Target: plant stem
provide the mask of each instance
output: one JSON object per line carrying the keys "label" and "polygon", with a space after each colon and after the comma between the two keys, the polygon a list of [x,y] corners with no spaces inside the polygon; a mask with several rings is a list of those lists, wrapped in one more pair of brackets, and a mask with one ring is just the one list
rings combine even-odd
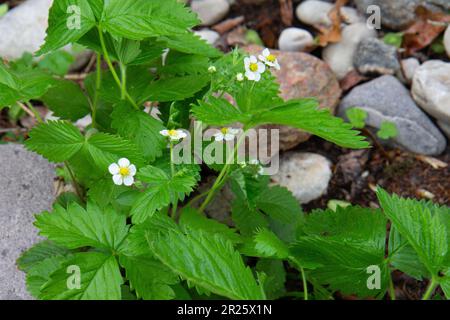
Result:
{"label": "plant stem", "polygon": [[307,284],[306,277],[303,267],[300,267],[301,274],[302,278],[303,286],[304,296],[304,300],[308,300],[308,289]]}
{"label": "plant stem", "polygon": [[121,78],[122,79],[121,86],[121,99],[124,100],[126,99],[127,90],[126,87],[126,69],[127,71],[126,66],[121,63],[120,62]]}
{"label": "plant stem", "polygon": [[[172,178],[175,176],[176,172],[174,161],[173,142],[171,141],[170,141],[170,154],[171,174]],[[178,204],[178,200],[179,199],[175,198],[175,202],[172,207],[172,212],[171,216],[175,221],[176,217],[177,210]]]}
{"label": "plant stem", "polygon": [[214,184],[208,193],[207,197],[206,198],[202,204],[199,209],[200,212],[203,213],[206,207],[212,199],[217,191],[219,191],[223,185],[228,173],[228,170],[230,166],[231,165],[240,145],[243,141],[244,140],[246,135],[246,131],[245,130],[239,139],[233,151],[228,157],[225,164],[220,173]]}
{"label": "plant stem", "polygon": [[29,101],[26,101],[25,103],[26,105],[32,112],[39,123],[43,123],[44,122],[42,118],[39,113]]}
{"label": "plant stem", "polygon": [[432,277],[431,281],[424,295],[423,294],[422,300],[429,300],[431,297],[434,291],[438,285],[438,281],[434,278],[436,277]]}
{"label": "plant stem", "polygon": [[101,73],[101,54],[97,53],[96,64],[96,90],[94,96],[94,100],[92,106],[92,124],[93,128],[96,128],[96,118],[98,102],[99,95],[99,91],[101,87],[102,76]]}
{"label": "plant stem", "polygon": [[390,299],[393,301],[397,300],[396,299],[395,289],[394,286],[391,274],[389,277],[389,291]]}
{"label": "plant stem", "polygon": [[[107,63],[113,77],[118,86],[122,89],[123,87],[122,83],[113,65],[107,50],[103,34],[101,27],[98,28],[99,33],[99,37],[103,53],[106,63]],[[126,92],[125,95],[128,101],[139,111],[139,107],[130,95]]]}
{"label": "plant stem", "polygon": [[76,180],[75,176],[68,162],[66,160],[64,163],[68,171],[72,181],[72,184],[75,189],[77,195],[82,202],[83,200],[83,194],[80,186]]}

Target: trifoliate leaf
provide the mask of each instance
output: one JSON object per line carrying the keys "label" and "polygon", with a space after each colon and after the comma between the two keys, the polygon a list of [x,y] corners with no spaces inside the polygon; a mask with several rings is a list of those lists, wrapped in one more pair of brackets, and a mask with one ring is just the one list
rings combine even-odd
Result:
{"label": "trifoliate leaf", "polygon": [[350,122],[354,128],[360,129],[364,128],[366,124],[365,122],[367,118],[368,114],[365,110],[364,110],[360,108],[354,107],[346,110],[346,115]]}
{"label": "trifoliate leaf", "polygon": [[142,40],[145,38],[166,35],[171,35],[175,33],[183,33],[188,29],[198,24],[198,21],[193,13],[183,7],[184,6],[175,0],[154,0],[150,1],[144,0],[121,0],[119,1],[106,1],[105,5],[101,25],[103,29],[114,35],[136,40]]}
{"label": "trifoliate leaf", "polygon": [[243,113],[226,100],[222,98],[217,98],[210,96],[207,102],[199,100],[196,105],[194,105],[191,111],[196,118],[201,121],[209,125],[225,126],[235,122],[245,122],[249,119],[248,115],[243,114]]}
{"label": "trifoliate leaf", "polygon": [[191,32],[185,33],[167,36],[168,37],[161,37],[159,41],[165,44],[168,48],[173,49],[180,52],[213,58],[221,57],[223,55],[220,51],[209,44],[198,36]]}
{"label": "trifoliate leaf", "polygon": [[223,224],[213,219],[210,219],[200,213],[200,212],[193,208],[187,207],[181,212],[180,219],[180,225],[184,228],[189,228],[197,230],[201,230],[213,234],[219,234],[224,237],[228,239],[231,243],[239,243],[241,240],[235,229],[230,228]]}
{"label": "trifoliate leaf", "polygon": [[245,266],[239,253],[233,249],[232,243],[227,240],[223,237],[217,234],[213,236],[202,231],[190,230],[185,233],[174,230],[162,235],[155,241],[149,241],[150,248],[155,256],[176,273],[189,282],[209,291],[231,299],[264,299],[263,294],[252,273],[250,268]]}
{"label": "trifoliate leaf", "polygon": [[273,232],[267,229],[259,229],[254,237],[255,247],[256,251],[263,257],[276,257],[280,259],[284,259],[288,258],[289,254],[289,250],[286,244],[281,241]]}
{"label": "trifoliate leaf", "polygon": [[118,130],[118,132],[121,136],[134,141],[147,160],[152,161],[161,156],[163,151],[166,147],[167,143],[166,139],[159,132],[165,128],[162,123],[143,111],[139,111],[124,103],[115,106],[112,116],[113,120],[112,127]]}
{"label": "trifoliate leaf", "polygon": [[41,99],[53,112],[55,116],[68,120],[75,121],[87,115],[91,111],[88,99],[87,98],[79,86],[73,82],[60,79],[54,87],[50,88],[47,92]]}
{"label": "trifoliate leaf", "polygon": [[155,212],[172,203],[179,200],[183,200],[185,195],[190,193],[197,182],[196,178],[190,174],[190,172],[186,170],[180,170],[172,177],[163,170],[152,166],[148,166],[139,170],[138,178],[143,182],[147,184],[147,188],[137,200],[132,208],[131,213],[133,221],[136,224],[144,222],[147,218],[152,216]]}
{"label": "trifoliate leaf", "polygon": [[128,231],[126,223],[126,217],[120,215],[110,208],[101,209],[95,204],[91,202],[87,206],[86,210],[74,202],[66,209],[56,205],[52,213],[46,212],[36,216],[35,226],[40,229],[40,234],[57,243],[71,249],[79,248],[88,246],[108,249],[114,251],[120,250]]}
{"label": "trifoliate leaf", "polygon": [[48,22],[47,36],[43,45],[37,54],[40,55],[50,52],[63,47],[68,44],[75,42],[79,39],[96,25],[96,18],[92,9],[94,2],[96,6],[102,6],[99,4],[104,2],[102,0],[55,0],[50,10]]}
{"label": "trifoliate leaf", "polygon": [[146,300],[169,300],[175,298],[175,293],[170,286],[178,283],[180,278],[159,261],[154,259],[151,255],[137,256],[132,256],[120,255],[120,264],[125,268],[127,278],[130,282],[131,289],[133,289],[136,293],[137,297]]}
{"label": "trifoliate leaf", "polygon": [[350,124],[344,123],[342,119],[332,116],[328,110],[318,109],[318,104],[315,100],[307,99],[295,100],[290,101],[254,116],[254,120],[250,123],[252,127],[256,125],[269,124],[277,124],[289,126],[304,130],[343,147],[353,148],[357,149],[370,147],[368,143],[363,136],[359,135],[359,131],[353,130]]}
{"label": "trifoliate leaf", "polygon": [[57,256],[65,256],[70,252],[64,247],[47,240],[38,243],[23,253],[17,261],[17,265],[21,271],[28,272],[34,265],[39,263],[46,259]]}
{"label": "trifoliate leaf", "polygon": [[209,76],[205,75],[197,75],[191,76],[176,77],[157,80],[149,84],[140,94],[138,100],[139,102],[152,101],[157,101],[162,102],[183,100],[192,97],[206,86],[210,80]]}
{"label": "trifoliate leaf", "polygon": [[83,147],[85,140],[77,128],[69,122],[61,121],[50,121],[47,123],[41,124],[33,128],[29,135],[31,137],[25,143],[26,147],[30,150],[38,153],[45,157],[52,162],[62,162],[69,159]]}
{"label": "trifoliate leaf", "polygon": [[290,191],[283,187],[275,186],[264,189],[259,195],[256,200],[256,205],[258,208],[269,216],[284,223],[292,223],[299,220],[300,216],[302,215],[302,211],[298,201],[292,194]]}
{"label": "trifoliate leaf", "polygon": [[450,213],[450,208],[443,207],[441,208],[430,203],[422,202],[409,199],[402,199],[395,195],[391,196],[385,191],[378,187],[377,195],[381,205],[386,215],[391,221],[402,237],[406,239],[417,254],[420,261],[432,276],[437,276],[443,267],[444,260],[448,252],[448,238],[446,226],[440,216],[441,212]]}
{"label": "trifoliate leaf", "polygon": [[123,281],[116,258],[114,256],[99,252],[75,253],[72,258],[67,259],[62,265],[62,267],[52,274],[49,281],[42,287],[41,292],[40,299],[47,300],[121,300],[121,286]]}
{"label": "trifoliate leaf", "polygon": [[391,122],[382,122],[380,128],[381,129],[377,132],[377,136],[385,140],[392,138],[394,138],[398,136],[398,130],[396,124]]}

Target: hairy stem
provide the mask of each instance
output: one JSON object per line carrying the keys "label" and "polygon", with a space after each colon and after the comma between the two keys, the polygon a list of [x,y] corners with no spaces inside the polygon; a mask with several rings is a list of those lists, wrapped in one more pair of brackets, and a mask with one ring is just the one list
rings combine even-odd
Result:
{"label": "hairy stem", "polygon": [[[98,27],[100,41],[103,53],[105,60],[116,83],[119,87],[119,88],[123,89],[123,85],[113,65],[107,50],[104,38],[102,29]],[[139,110],[139,107],[130,95],[125,91],[125,96],[128,101],[133,105],[133,107]]]}
{"label": "hairy stem", "polygon": [[124,100],[126,99],[127,89],[127,79],[126,74],[127,76],[126,70],[127,72],[126,66],[121,63],[120,65],[121,75],[121,80],[122,78],[121,85],[121,99]]}
{"label": "hairy stem", "polygon": [[94,100],[92,104],[92,125],[95,129],[97,125],[96,121],[97,109],[98,105],[99,93],[101,86],[102,77],[101,72],[101,63],[102,59],[101,58],[101,54],[97,53],[96,64],[96,89],[94,95]]}
{"label": "hairy stem", "polygon": [[[173,143],[174,142],[170,141],[170,158],[171,170],[171,174],[172,178],[175,176],[176,172],[176,170],[174,162],[174,152]],[[172,207],[172,212],[171,216],[175,221],[176,217],[177,210],[178,204],[178,199],[175,198],[175,202]]]}
{"label": "hairy stem", "polygon": [[220,173],[214,184],[208,193],[206,198],[202,204],[199,209],[200,212],[203,213],[206,207],[213,198],[217,191],[219,191],[223,186],[229,172],[229,168],[232,163],[234,158],[237,153],[238,149],[244,140],[246,135],[246,131],[244,131],[242,135],[240,137],[233,151],[228,157],[225,164]]}

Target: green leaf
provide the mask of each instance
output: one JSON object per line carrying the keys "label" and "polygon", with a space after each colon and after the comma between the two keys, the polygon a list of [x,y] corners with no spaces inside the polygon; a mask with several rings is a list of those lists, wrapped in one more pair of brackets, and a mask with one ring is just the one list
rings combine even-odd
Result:
{"label": "green leaf", "polygon": [[286,291],[285,287],[286,277],[286,272],[282,261],[273,259],[260,259],[257,263],[256,267],[256,271],[265,273],[267,277],[264,283],[264,289],[268,299],[271,300],[277,299],[285,295]]}
{"label": "green leaf", "polygon": [[45,55],[41,61],[39,61],[38,66],[41,69],[49,72],[56,75],[62,76],[66,75],[69,71],[71,65],[75,62],[75,58],[69,53],[63,50],[59,50]]}
{"label": "green leaf", "polygon": [[70,43],[74,43],[90,30],[96,25],[96,19],[92,7],[103,2],[102,0],[55,0],[50,10],[48,22],[47,36],[45,40],[45,44],[40,49],[37,54],[40,55],[59,49]]}
{"label": "green leaf", "polygon": [[395,123],[385,121],[381,123],[380,129],[377,133],[377,136],[385,140],[392,138],[394,138],[398,136],[398,131],[397,127]]}
{"label": "green leaf", "polygon": [[138,178],[143,182],[147,184],[147,188],[137,200],[132,208],[131,213],[134,223],[141,223],[154,214],[158,210],[176,201],[184,199],[185,194],[189,194],[193,189],[197,182],[196,178],[190,174],[190,172],[186,170],[180,170],[172,177],[163,170],[152,166],[148,166],[143,168],[139,171]]}
{"label": "green leaf", "polygon": [[363,136],[359,136],[359,131],[353,130],[350,124],[344,123],[342,119],[332,116],[328,110],[317,108],[318,104],[315,100],[309,99],[293,100],[272,108],[255,116],[251,123],[247,126],[253,126],[265,124],[276,124],[289,126],[304,130],[343,147],[358,149],[370,147],[368,143]]}
{"label": "green leaf", "polygon": [[208,58],[203,56],[180,53],[175,51],[173,52],[169,52],[166,58],[163,66],[158,70],[160,74],[188,75],[201,74],[207,73],[210,65],[210,62]]}
{"label": "green leaf", "polygon": [[112,127],[118,130],[118,132],[121,136],[134,141],[139,148],[141,152],[147,160],[152,161],[161,156],[163,151],[166,147],[167,141],[159,132],[164,129],[162,123],[143,111],[138,111],[126,104],[123,103],[115,106],[112,116]]}
{"label": "green leaf", "polygon": [[165,44],[168,48],[176,50],[180,52],[213,58],[221,57],[223,55],[220,51],[209,44],[198,36],[191,32],[173,35],[165,37],[161,37],[160,41]]}
{"label": "green leaf", "polygon": [[61,121],[49,121],[49,123],[41,124],[33,128],[29,135],[31,137],[24,143],[29,150],[34,151],[45,157],[52,162],[62,162],[69,159],[82,148],[85,140],[77,128],[69,122]]}
{"label": "green leaf", "polygon": [[45,240],[36,244],[32,247],[23,253],[17,261],[17,264],[20,270],[27,272],[35,265],[49,258],[57,256],[65,256],[70,252],[64,247],[56,244],[50,241]]}
{"label": "green leaf", "polygon": [[63,245],[68,248],[73,249],[89,246],[99,248],[103,248],[115,251],[120,250],[124,240],[127,235],[128,229],[125,216],[120,215],[110,208],[101,209],[95,204],[91,202],[87,206],[86,210],[74,202],[66,209],[56,205],[52,213],[46,212],[36,216],[35,226],[40,229],[40,235],[44,236],[58,244]]}
{"label": "green leaf", "polygon": [[445,225],[441,219],[441,212],[450,213],[450,208],[440,207],[410,199],[402,199],[395,195],[390,196],[387,192],[378,187],[377,195],[381,205],[386,215],[392,222],[394,226],[398,231],[408,242],[417,254],[420,261],[426,268],[433,277],[437,276],[441,270],[446,256],[448,252],[448,237]]}
{"label": "green leaf", "polygon": [[237,234],[235,229],[230,228],[223,224],[213,219],[209,219],[203,215],[195,209],[188,207],[181,212],[179,224],[184,228],[189,228],[197,230],[201,230],[208,233],[215,234],[219,234],[224,237],[228,240],[233,243],[237,243],[241,242],[240,236]]}
{"label": "green leaf", "polygon": [[279,186],[275,186],[264,189],[259,195],[256,200],[256,206],[265,213],[269,216],[284,223],[291,223],[298,220],[302,215],[302,210],[297,199],[295,198],[289,190],[283,187]]}
{"label": "green leaf", "polygon": [[242,234],[247,235],[252,235],[259,228],[265,228],[269,226],[269,223],[265,215],[260,212],[255,208],[251,207],[245,200],[240,199],[236,199],[232,204],[232,219],[235,224]]}
{"label": "green leaf", "polygon": [[[380,297],[386,292],[389,276],[389,269],[385,256],[386,226],[387,222],[384,216],[377,210],[365,209],[357,207],[350,207],[344,208],[338,207],[336,212],[330,210],[313,212],[306,217],[303,229],[303,236],[298,237],[298,241],[290,249],[291,253],[301,265],[315,269],[309,272],[317,282],[323,285],[329,285],[333,291],[341,291],[345,294],[355,294],[361,297]],[[380,267],[381,277],[380,289],[369,290],[367,283],[370,275],[367,270],[370,265]]]}
{"label": "green leaf", "polygon": [[281,259],[287,259],[289,255],[289,250],[285,243],[284,243],[271,231],[267,229],[259,229],[254,237],[255,247],[256,251],[264,257],[275,257]]}
{"label": "green leaf", "polygon": [[139,102],[152,101],[157,101],[162,102],[183,100],[192,97],[206,86],[210,80],[209,76],[205,75],[189,75],[191,76],[176,77],[157,80],[149,84],[141,93],[138,99]]}
{"label": "green leaf", "polygon": [[[115,257],[99,252],[85,252],[83,253],[77,253],[63,263],[62,267],[52,274],[49,281],[42,287],[41,294],[39,298],[45,300],[121,300],[121,287],[123,280]],[[80,288],[68,288],[68,284],[77,274],[68,272],[70,266],[79,268],[80,273]]]}
{"label": "green leaf", "polygon": [[226,100],[222,98],[217,98],[210,96],[207,102],[199,100],[196,105],[192,107],[191,111],[196,118],[201,121],[209,125],[224,126],[228,125],[235,122],[248,122],[249,116],[243,113]]}
{"label": "green leaf", "polygon": [[386,44],[394,46],[397,48],[401,48],[403,40],[403,33],[401,32],[397,33],[388,33],[384,36],[383,40]]}
{"label": "green leaf", "polygon": [[131,289],[135,290],[137,297],[146,300],[169,300],[175,298],[175,293],[171,287],[179,282],[178,276],[160,262],[149,255],[139,256],[130,256],[120,255],[120,264],[126,269],[126,276],[130,283]]}
{"label": "green leaf", "polygon": [[174,230],[165,234],[161,234],[156,241],[149,241],[149,244],[155,256],[176,273],[191,283],[208,291],[233,299],[264,299],[263,294],[252,273],[250,268],[245,266],[239,253],[233,249],[232,243],[217,234],[213,236],[202,231],[190,230],[185,233]]}
{"label": "green leaf", "polygon": [[346,110],[346,115],[350,122],[354,128],[360,129],[364,128],[366,124],[365,122],[367,118],[368,114],[365,110],[364,110],[360,108],[354,107]]}
{"label": "green leaf", "polygon": [[189,28],[194,26],[199,22],[193,13],[185,9],[183,5],[174,0],[154,0],[150,1],[144,0],[123,0],[119,1],[106,1],[101,24],[102,28],[114,35],[136,40],[142,40],[145,38],[178,33],[183,33]]}
{"label": "green leaf", "polygon": [[75,121],[87,115],[90,111],[89,101],[79,86],[74,82],[63,80],[59,80],[55,86],[49,89],[45,95],[41,99],[54,113],[54,115],[68,120]]}

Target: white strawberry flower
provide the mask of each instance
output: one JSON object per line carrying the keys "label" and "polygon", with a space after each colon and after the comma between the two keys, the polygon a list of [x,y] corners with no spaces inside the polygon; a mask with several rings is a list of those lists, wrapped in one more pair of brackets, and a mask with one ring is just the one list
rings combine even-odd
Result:
{"label": "white strawberry flower", "polygon": [[270,67],[272,67],[278,70],[281,68],[279,63],[277,57],[270,52],[270,50],[266,48],[266,49],[263,50],[262,55],[259,55],[259,59],[263,62]]}
{"label": "white strawberry flower", "polygon": [[245,71],[246,69],[245,75],[249,80],[258,82],[261,78],[261,74],[265,72],[266,66],[261,62],[259,62],[255,56],[249,56],[251,57],[247,57],[244,59]]}
{"label": "white strawberry flower", "polygon": [[208,72],[210,73],[214,73],[218,71],[217,70],[215,66],[211,66],[208,68]]}
{"label": "white strawberry flower", "polygon": [[187,135],[184,131],[179,129],[177,130],[171,129],[173,130],[164,130],[160,131],[160,134],[166,137],[169,137],[171,141],[177,141],[187,137]]}
{"label": "white strawberry flower", "polygon": [[219,130],[221,131],[215,134],[214,133],[215,141],[230,141],[234,140],[234,139],[239,132],[239,129],[229,128],[230,127],[225,127]]}
{"label": "white strawberry flower", "polygon": [[121,158],[117,163],[113,163],[108,167],[109,172],[113,175],[112,177],[113,181],[116,185],[120,185],[124,184],[126,186],[131,186],[134,182],[134,177],[137,171],[135,165],[132,165],[127,158]]}
{"label": "white strawberry flower", "polygon": [[238,73],[236,76],[236,80],[240,82],[242,82],[244,80],[244,76],[243,73]]}

